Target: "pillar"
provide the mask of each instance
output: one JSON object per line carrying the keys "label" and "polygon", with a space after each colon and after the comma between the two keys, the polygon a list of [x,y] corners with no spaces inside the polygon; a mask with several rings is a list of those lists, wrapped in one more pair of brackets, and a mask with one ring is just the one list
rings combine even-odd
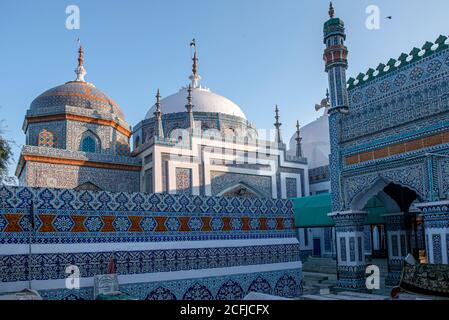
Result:
{"label": "pillar", "polygon": [[431,264],[449,264],[449,201],[438,201],[436,202],[424,203],[416,205],[423,213],[427,261]]}
{"label": "pillar", "polygon": [[411,217],[407,214],[401,213],[394,213],[383,215],[386,224],[387,238],[388,266],[388,274],[386,280],[386,286],[395,286],[399,284],[401,274],[403,267],[404,259],[408,254],[413,252],[411,242],[411,236],[412,230],[410,224]]}
{"label": "pillar", "polygon": [[364,222],[368,212],[360,211],[331,212],[329,215],[335,223],[337,254],[337,273],[338,277],[337,284],[338,289],[365,291],[366,289],[365,279],[366,265],[364,253]]}

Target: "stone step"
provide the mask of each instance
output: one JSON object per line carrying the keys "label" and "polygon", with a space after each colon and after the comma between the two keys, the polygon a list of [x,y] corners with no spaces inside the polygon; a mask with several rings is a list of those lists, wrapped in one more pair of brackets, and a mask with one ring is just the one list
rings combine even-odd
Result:
{"label": "stone step", "polygon": [[371,300],[385,300],[389,299],[389,296],[387,296],[372,294],[356,292],[348,291],[343,291],[338,293],[340,296],[340,294],[348,296],[352,296],[356,297],[363,298]]}
{"label": "stone step", "polygon": [[303,295],[302,294],[301,299],[306,300],[339,300],[339,299],[328,297],[320,295],[314,295],[311,294],[307,295]]}

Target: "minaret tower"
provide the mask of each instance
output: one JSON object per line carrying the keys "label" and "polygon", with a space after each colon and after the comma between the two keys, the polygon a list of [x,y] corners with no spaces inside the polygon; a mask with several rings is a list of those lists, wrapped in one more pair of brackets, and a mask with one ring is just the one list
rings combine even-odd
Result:
{"label": "minaret tower", "polygon": [[344,23],[341,19],[335,17],[335,11],[331,1],[329,11],[329,15],[330,19],[324,24],[324,44],[327,46],[324,52],[325,70],[328,74],[331,103],[331,107],[329,112],[336,111],[347,114],[349,105],[346,83],[346,72],[348,65],[348,50],[344,43],[346,38]]}
{"label": "minaret tower", "polygon": [[275,123],[274,125],[276,129],[276,135],[275,139],[276,143],[281,144],[283,143],[282,138],[281,129],[282,123],[279,122],[280,118],[278,105],[276,105],[275,108]]}
{"label": "minaret tower", "polygon": [[326,46],[324,53],[325,69],[328,75],[330,98],[330,106],[328,111],[329,117],[330,143],[331,144],[330,165],[333,169],[331,175],[332,206],[334,211],[344,210],[344,199],[341,198],[341,187],[340,178],[342,167],[342,162],[340,149],[341,137],[341,122],[343,117],[348,113],[349,107],[348,96],[346,84],[346,70],[348,66],[348,51],[344,43],[346,37],[344,23],[341,19],[335,17],[335,11],[331,1],[329,9],[329,18],[324,25],[324,43]]}
{"label": "minaret tower", "polygon": [[[330,19],[324,23],[324,41],[326,48],[324,53],[325,69],[328,74],[330,95],[329,122],[331,152],[329,160],[332,198],[332,211],[329,215],[335,223],[335,229],[337,257],[337,287],[346,290],[366,290],[366,263],[363,251],[364,245],[364,223],[368,212],[351,209],[345,199],[343,168],[343,156],[341,150],[342,138],[342,121],[349,111],[349,104],[346,83],[346,75],[348,50],[344,44],[346,39],[344,23],[341,19],[335,17],[335,11],[331,1],[329,12]],[[359,258],[350,260],[346,252],[357,252]]]}
{"label": "minaret tower", "polygon": [[164,137],[164,132],[162,122],[162,113],[160,108],[161,106],[160,102],[161,94],[160,96],[160,91],[158,88],[156,98],[156,105],[155,103],[156,109],[154,115],[156,119],[156,123],[154,135],[155,136],[161,139],[165,138]]}

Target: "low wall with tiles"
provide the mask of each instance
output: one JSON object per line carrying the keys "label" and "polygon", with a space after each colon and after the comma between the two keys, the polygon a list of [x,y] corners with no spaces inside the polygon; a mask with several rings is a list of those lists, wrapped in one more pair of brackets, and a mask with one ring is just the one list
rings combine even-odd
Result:
{"label": "low wall with tiles", "polygon": [[[159,194],[93,192],[58,189],[15,187],[0,187],[0,292],[11,292],[26,288],[30,279],[32,288],[38,290],[45,299],[93,299],[93,276],[105,273],[110,259],[114,257],[121,290],[141,299],[241,299],[249,292],[254,291],[288,297],[297,297],[301,291],[301,264],[299,254],[299,244],[294,234],[292,204],[286,200],[230,198]],[[70,265],[75,265],[80,269],[81,289],[66,289],[66,268]]]}

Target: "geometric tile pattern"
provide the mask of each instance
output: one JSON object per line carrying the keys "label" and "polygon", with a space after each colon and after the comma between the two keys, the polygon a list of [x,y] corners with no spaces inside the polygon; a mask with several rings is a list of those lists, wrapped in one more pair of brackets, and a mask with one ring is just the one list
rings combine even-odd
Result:
{"label": "geometric tile pattern", "polygon": [[[0,189],[0,244],[29,244],[46,244],[54,248],[53,244],[92,244],[116,242],[125,243],[131,247],[133,242],[166,242],[181,241],[286,238],[295,239],[292,205],[288,200],[211,197],[185,195],[97,192],[81,190],[16,187],[2,187]],[[130,276],[148,273],[154,274],[162,272],[183,272],[189,270],[204,270],[204,277],[199,279],[185,279],[173,281],[157,281],[149,283],[124,283],[119,289],[139,299],[242,299],[250,290],[297,298],[302,287],[299,263],[300,252],[298,243],[278,245],[269,243],[259,246],[238,245],[233,247],[178,249],[163,249],[143,251],[124,251],[114,252],[117,274]],[[105,272],[112,252],[96,252],[64,253],[58,252],[40,254],[0,255],[0,282],[26,281],[30,279],[45,281],[66,278],[65,266],[73,264],[79,266],[82,278]],[[298,269],[210,277],[205,269],[227,268],[240,266],[267,265],[298,262]],[[55,289],[40,291],[44,299],[93,299],[93,288],[85,287],[78,290]]]}
{"label": "geometric tile pattern", "polygon": [[49,147],[57,148],[57,142],[55,134],[50,131],[46,130],[48,129],[44,129],[39,133],[39,137],[38,146]]}
{"label": "geometric tile pattern", "polygon": [[293,237],[293,217],[291,204],[288,200],[225,198],[162,194],[135,194],[81,191],[40,188],[30,189],[23,187],[0,187],[0,231],[0,243],[28,243],[29,220],[33,220],[35,235],[33,243],[57,243],[96,242],[185,240],[245,238],[272,237]]}
{"label": "geometric tile pattern", "polygon": [[[199,279],[187,279],[171,281],[130,284],[120,285],[120,291],[125,292],[137,299],[144,300],[235,300],[245,296],[251,292],[257,292],[276,295],[289,298],[298,297],[301,293],[301,273],[295,270],[288,270],[242,274],[214,277],[207,277]],[[91,300],[93,297],[93,287],[86,287],[79,290],[69,290],[65,289],[51,290],[38,291],[45,300]]]}
{"label": "geometric tile pattern", "polygon": [[[161,272],[167,270],[173,271],[190,270],[196,270],[204,268],[225,268],[246,265],[255,265],[297,261],[299,254],[299,246],[290,244],[282,245],[251,246],[241,247],[203,248],[141,251],[120,251],[114,252],[117,274],[122,275]],[[66,279],[65,268],[69,265],[78,265],[81,277],[91,277],[97,274],[103,274],[107,272],[107,267],[111,256],[110,252],[86,252],[78,253],[33,254],[31,260],[33,280]],[[28,263],[30,262],[28,255],[0,255],[0,282],[27,281],[29,277]]]}

